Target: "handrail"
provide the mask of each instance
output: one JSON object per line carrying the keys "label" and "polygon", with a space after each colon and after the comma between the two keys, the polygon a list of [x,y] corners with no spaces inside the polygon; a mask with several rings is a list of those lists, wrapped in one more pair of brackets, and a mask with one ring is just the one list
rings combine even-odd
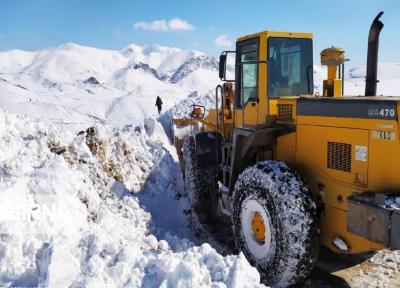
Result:
{"label": "handrail", "polygon": [[[221,98],[222,100],[223,88],[221,85],[217,85],[216,88],[215,92],[216,116],[216,135],[216,152],[217,166],[219,166],[219,159],[218,155],[219,155],[218,151],[219,147],[219,119],[218,96],[218,90],[220,90],[221,94]],[[222,105],[221,104],[223,110],[223,103]],[[224,119],[224,117],[221,118]],[[222,132],[225,133],[225,131]],[[222,136],[225,137],[225,135]],[[224,121],[223,119],[222,121]]]}
{"label": "handrail", "polygon": [[[217,85],[216,88],[215,93],[215,97],[216,113],[216,119],[217,129],[217,133],[219,133],[219,110],[218,105],[219,101],[218,94],[218,90],[222,91],[221,92],[220,95],[222,100],[223,88],[221,85]],[[223,105],[220,106],[222,106],[221,108],[223,109]]]}

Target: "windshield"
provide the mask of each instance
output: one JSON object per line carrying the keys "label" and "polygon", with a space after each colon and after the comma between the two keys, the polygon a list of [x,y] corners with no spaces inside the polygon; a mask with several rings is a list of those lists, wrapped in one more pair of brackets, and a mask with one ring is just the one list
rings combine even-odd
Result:
{"label": "windshield", "polygon": [[291,96],[309,94],[313,94],[313,70],[312,47],[312,39],[284,38],[269,38],[268,57],[268,94],[269,98],[273,98],[283,96]]}

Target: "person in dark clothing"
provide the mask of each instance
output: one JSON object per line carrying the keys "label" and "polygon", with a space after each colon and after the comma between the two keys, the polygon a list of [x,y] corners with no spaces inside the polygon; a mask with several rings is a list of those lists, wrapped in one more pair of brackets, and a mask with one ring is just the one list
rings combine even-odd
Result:
{"label": "person in dark clothing", "polygon": [[160,97],[158,95],[157,97],[156,102],[155,106],[156,105],[158,109],[158,113],[160,114],[162,109],[162,105],[163,103]]}

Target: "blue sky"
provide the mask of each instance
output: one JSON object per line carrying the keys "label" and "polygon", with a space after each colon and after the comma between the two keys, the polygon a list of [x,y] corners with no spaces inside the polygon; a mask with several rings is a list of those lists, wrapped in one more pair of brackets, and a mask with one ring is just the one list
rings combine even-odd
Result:
{"label": "blue sky", "polygon": [[229,42],[234,43],[237,37],[264,30],[278,30],[314,32],[314,58],[319,62],[318,54],[324,48],[334,45],[344,48],[353,65],[364,63],[366,58],[367,33],[372,20],[380,10],[386,11],[383,19],[385,27],[381,35],[380,49],[380,62],[400,62],[400,0],[339,0],[335,1],[317,0],[292,1],[288,0],[270,1],[229,1],[223,0],[213,1],[209,0],[193,1],[144,0],[140,1],[126,0],[107,1],[103,0],[0,0],[0,50],[18,49],[33,50],[57,46],[66,42],[74,42],[79,44],[104,48],[119,49],[131,43],[143,44],[156,43],[188,49],[197,49],[213,55],[218,55],[220,51],[228,48]]}

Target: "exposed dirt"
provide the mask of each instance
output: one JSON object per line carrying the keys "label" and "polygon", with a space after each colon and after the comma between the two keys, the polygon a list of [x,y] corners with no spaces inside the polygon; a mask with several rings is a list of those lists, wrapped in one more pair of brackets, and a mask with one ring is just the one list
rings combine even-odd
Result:
{"label": "exposed dirt", "polygon": [[[339,285],[335,287],[400,287],[400,251],[381,250],[375,253],[370,253],[357,255],[341,256],[333,253],[326,249],[322,249],[321,255],[316,267],[315,271],[323,271],[341,281]],[[308,286],[311,287],[319,287],[317,286]]]}

